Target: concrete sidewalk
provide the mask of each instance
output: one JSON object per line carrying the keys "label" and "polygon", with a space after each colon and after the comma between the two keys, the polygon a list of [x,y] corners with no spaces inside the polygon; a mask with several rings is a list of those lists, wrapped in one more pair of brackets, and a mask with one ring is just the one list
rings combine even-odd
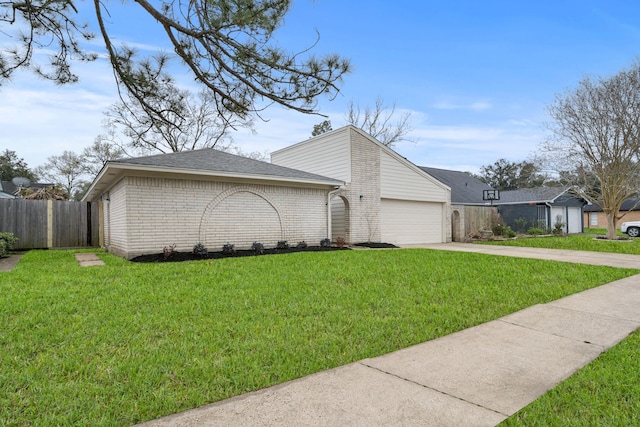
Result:
{"label": "concrete sidewalk", "polygon": [[[145,423],[143,426],[376,426],[389,425],[418,426],[493,426],[518,411],[640,327],[640,274],[542,305],[537,305],[496,320],[428,342],[375,358],[364,360],[272,387]],[[558,256],[570,262],[588,261],[590,255],[576,255],[571,251],[552,251],[549,258],[544,257],[544,249],[530,252],[533,258],[553,259]],[[518,248],[508,248],[510,256],[526,256],[526,252],[518,252]],[[438,249],[454,249],[448,245],[438,245]],[[603,253],[595,261],[604,261]]]}
{"label": "concrete sidewalk", "polygon": [[[614,253],[581,251],[557,249],[548,249],[480,244],[458,243],[452,243],[421,245],[411,245],[403,246],[403,248],[422,248],[442,250],[470,252],[515,257],[529,258],[551,260],[575,263],[608,266],[623,268],[629,268],[640,269],[640,255],[618,254]],[[621,246],[628,243],[620,242]]]}
{"label": "concrete sidewalk", "polygon": [[0,272],[7,272],[12,270],[18,263],[19,262],[23,255],[21,254],[13,254],[3,258],[0,258]]}

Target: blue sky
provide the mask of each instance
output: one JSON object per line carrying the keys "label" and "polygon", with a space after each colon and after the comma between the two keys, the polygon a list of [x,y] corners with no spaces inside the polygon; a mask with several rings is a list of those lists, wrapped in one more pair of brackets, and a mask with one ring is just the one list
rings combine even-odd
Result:
{"label": "blue sky", "polygon": [[[510,1],[394,1],[296,0],[277,36],[280,46],[289,50],[305,48],[315,41],[315,28],[321,33],[314,54],[334,52],[351,59],[354,71],[345,78],[341,92],[334,101],[320,99],[320,112],[329,116],[334,128],[341,126],[350,101],[366,106],[373,105],[378,95],[401,112],[410,112],[415,142],[396,145],[395,150],[418,165],[476,172],[480,166],[491,164],[500,158],[516,161],[525,160],[545,138],[546,108],[556,96],[573,87],[585,76],[608,76],[630,65],[640,53],[640,2],[615,0],[547,1],[524,2]],[[57,87],[28,73],[21,73],[0,88],[0,150],[12,149],[32,167],[43,164],[48,156],[61,154],[63,150],[82,151],[102,130],[103,111],[117,100],[112,76],[104,60],[90,64],[77,64],[81,82],[75,86]],[[262,115],[269,121],[256,123],[257,135],[244,130],[234,135],[235,142],[247,151],[269,152],[308,138],[314,125],[324,119],[272,107]],[[164,43],[152,21],[135,12],[137,4],[107,3],[113,14],[113,33],[118,39],[151,51],[162,48]],[[10,41],[0,33],[0,47],[10,46]],[[191,79],[183,74],[181,81],[188,85]],[[81,13],[92,5],[82,2]],[[95,49],[101,49],[97,39]]]}

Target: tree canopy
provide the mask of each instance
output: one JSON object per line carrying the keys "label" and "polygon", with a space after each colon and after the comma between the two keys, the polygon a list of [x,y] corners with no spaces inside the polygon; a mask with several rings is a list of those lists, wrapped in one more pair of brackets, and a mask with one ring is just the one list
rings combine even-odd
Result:
{"label": "tree canopy", "polygon": [[28,166],[24,159],[18,157],[16,152],[5,149],[5,151],[0,154],[0,180],[5,181],[10,181],[16,177],[22,177],[27,178],[33,182],[37,181],[37,176]]}
{"label": "tree canopy", "polygon": [[[233,115],[245,118],[252,113],[258,113],[271,104],[276,104],[305,113],[317,113],[317,98],[322,95],[335,96],[342,78],[350,69],[349,61],[335,54],[317,57],[309,53],[313,46],[300,52],[288,52],[277,46],[274,35],[290,8],[292,0],[190,0],[150,2],[145,0],[124,3],[126,8],[141,10],[154,19],[163,36],[157,44],[170,46],[188,72],[210,92],[212,103],[223,118]],[[0,3],[0,37],[10,38],[17,45],[11,49],[0,51],[0,84],[21,69],[30,69],[40,76],[60,84],[75,83],[79,78],[72,69],[75,60],[91,61],[98,58],[98,53],[85,47],[82,43],[95,37],[88,25],[79,22],[78,10],[71,0],[11,0]],[[93,0],[93,12],[119,89],[137,100],[143,109],[171,123],[173,110],[159,108],[157,98],[172,78],[168,70],[169,55],[163,54],[152,57],[140,57],[135,49],[114,42],[108,23],[119,20],[108,8],[108,2]],[[33,53],[42,48],[53,51],[48,65],[37,62]]]}
{"label": "tree canopy", "polygon": [[629,67],[608,78],[588,77],[579,82],[578,87],[558,96],[548,110],[553,122],[549,125],[554,136],[542,146],[548,165],[558,171],[569,170],[577,171],[572,178],[587,199],[600,207],[607,217],[607,237],[612,239],[616,236],[615,231],[616,221],[621,218],[620,207],[624,201],[637,195],[640,187],[640,63],[636,62]]}
{"label": "tree canopy", "polygon": [[477,176],[481,181],[496,189],[504,191],[522,188],[532,188],[544,185],[547,178],[536,164],[527,161],[517,162],[512,162],[503,158],[490,165],[486,165],[481,167]]}

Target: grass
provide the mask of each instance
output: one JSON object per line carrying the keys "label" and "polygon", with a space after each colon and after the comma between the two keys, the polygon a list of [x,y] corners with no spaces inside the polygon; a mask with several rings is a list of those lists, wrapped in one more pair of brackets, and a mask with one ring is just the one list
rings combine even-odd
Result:
{"label": "grass", "polygon": [[512,240],[501,240],[482,242],[482,244],[488,244],[508,246],[533,247],[553,249],[576,250],[640,255],[640,239],[633,239],[613,241],[601,239],[596,239],[596,236],[605,234],[604,230],[596,229],[586,229],[587,233],[558,237],[552,237],[548,236],[538,237],[523,237]]}
{"label": "grass", "polygon": [[[640,331],[637,331],[575,374],[541,397],[500,424],[502,426],[618,426],[640,425],[640,408],[638,404],[640,397],[640,384],[637,380],[637,374],[640,370]],[[605,229],[585,229],[585,234],[559,237],[528,238],[490,243],[511,246],[520,246],[633,254],[640,254],[640,238],[629,241],[612,241],[594,240],[594,236],[607,234]]]}
{"label": "grass", "polygon": [[372,357],[474,326],[529,306],[551,300],[637,273],[633,270],[561,263],[546,261],[418,249],[385,251],[353,251],[296,254],[167,264],[134,264],[108,254],[100,254],[106,267],[80,268],[71,251],[29,251],[13,271],[0,276],[0,425],[130,425],[261,388],[368,357]]}
{"label": "grass", "polygon": [[636,331],[628,338],[618,344],[574,375],[499,425],[504,426],[573,426],[577,427],[588,426],[640,426],[640,409],[639,405],[640,383],[636,378],[640,370],[640,331]]}

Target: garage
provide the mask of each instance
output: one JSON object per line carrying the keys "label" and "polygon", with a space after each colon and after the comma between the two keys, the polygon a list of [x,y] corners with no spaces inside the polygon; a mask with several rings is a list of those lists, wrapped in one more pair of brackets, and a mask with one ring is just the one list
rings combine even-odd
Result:
{"label": "garage", "polygon": [[383,242],[399,245],[434,243],[439,243],[443,241],[442,231],[443,217],[443,203],[389,199],[381,199],[381,236]]}

